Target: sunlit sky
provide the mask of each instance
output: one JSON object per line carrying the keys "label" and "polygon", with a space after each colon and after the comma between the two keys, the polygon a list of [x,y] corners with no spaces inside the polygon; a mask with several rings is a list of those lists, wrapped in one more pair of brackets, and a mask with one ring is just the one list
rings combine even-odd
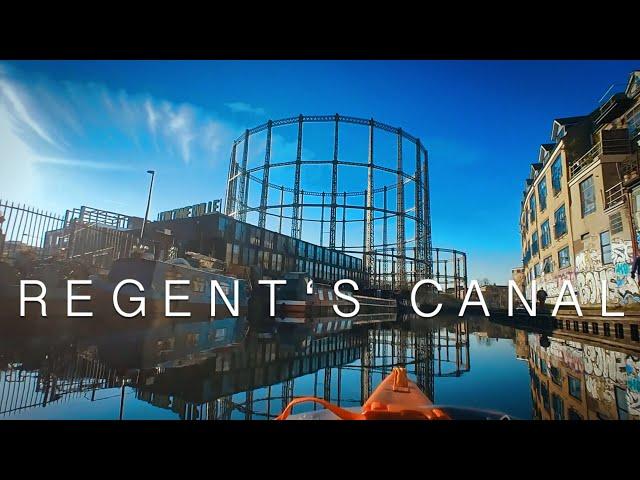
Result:
{"label": "sunlit sky", "polygon": [[[0,62],[0,197],[59,213],[82,204],[143,217],[148,186],[147,168],[157,171],[150,217],[158,212],[223,197],[232,141],[245,130],[269,120],[302,114],[340,114],[374,119],[402,128],[420,139],[429,151],[433,246],[461,249],[469,254],[469,277],[505,284],[513,267],[521,263],[518,220],[523,183],[542,143],[548,142],[553,118],[589,113],[613,83],[615,90],[623,90],[630,71],[640,67],[638,62],[612,61],[173,61],[70,62],[34,61],[26,62]],[[332,126],[305,129],[304,158],[325,159],[332,157]],[[367,130],[344,127],[345,144],[340,155],[343,159],[366,162]],[[296,127],[274,131],[272,161],[295,160]],[[365,187],[366,171],[341,171],[339,190]],[[320,190],[328,172],[319,167],[303,176],[303,188]],[[375,156],[382,161],[388,156],[393,164],[394,140],[381,138]],[[263,161],[264,144],[250,147],[250,164]],[[291,184],[291,180],[284,171],[271,174],[273,182]],[[311,227],[302,237],[319,244],[319,231]],[[348,232],[347,244],[362,244],[362,233]],[[375,185],[390,184],[395,180],[381,175]],[[258,187],[253,183],[250,197],[257,203]],[[414,155],[406,153],[407,162],[414,162]],[[267,227],[278,229],[274,219]],[[275,193],[269,203],[279,201]]]}

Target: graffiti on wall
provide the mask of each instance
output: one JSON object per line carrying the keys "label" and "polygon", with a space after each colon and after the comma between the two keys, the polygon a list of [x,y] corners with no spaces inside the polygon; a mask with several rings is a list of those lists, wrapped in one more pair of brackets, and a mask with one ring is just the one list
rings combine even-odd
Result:
{"label": "graffiti on wall", "polygon": [[[574,271],[571,270],[563,272],[545,274],[537,283],[539,288],[541,288],[545,290],[547,294],[547,303],[554,303],[559,295],[562,286],[565,280],[569,281],[573,285],[577,285],[576,280],[576,275]],[[565,301],[570,298],[567,292],[565,295]]]}
{"label": "graffiti on wall", "polygon": [[633,260],[631,241],[614,238],[611,242],[611,263],[603,264],[600,249],[586,248],[575,255],[576,281],[576,286],[579,301],[583,304],[601,304],[602,292],[602,281],[605,280],[607,287],[606,297],[609,302],[623,305],[635,302],[640,302],[640,292],[637,281],[630,277],[631,268]]}
{"label": "graffiti on wall", "polygon": [[631,415],[640,415],[640,358],[629,356],[626,362],[627,383],[626,400],[627,398],[628,410]]}
{"label": "graffiti on wall", "polygon": [[[628,414],[640,417],[640,358],[620,352],[612,351],[602,347],[584,344],[578,342],[550,337],[550,343],[548,347],[541,347],[539,335],[530,333],[528,337],[528,342],[531,348],[531,352],[537,352],[538,357],[547,359],[548,364],[561,368],[564,372],[571,373],[584,380],[584,384],[587,395],[587,402],[591,409],[598,411],[605,410],[616,411],[615,387],[624,388]],[[546,375],[550,375],[549,369]]]}

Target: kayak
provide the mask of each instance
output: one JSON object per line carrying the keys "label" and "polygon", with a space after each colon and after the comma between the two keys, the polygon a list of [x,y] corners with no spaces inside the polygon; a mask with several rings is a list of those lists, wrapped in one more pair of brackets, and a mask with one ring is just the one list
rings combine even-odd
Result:
{"label": "kayak", "polygon": [[[291,401],[276,420],[318,420],[322,419],[341,420],[434,420],[479,419],[485,420],[496,419],[511,419],[508,415],[498,412],[476,409],[435,405],[420,389],[417,385],[408,378],[406,369],[401,367],[394,367],[392,371],[377,387],[362,407],[350,408],[342,408],[318,397],[300,397]],[[311,402],[322,405],[325,410],[291,415],[294,405]]]}

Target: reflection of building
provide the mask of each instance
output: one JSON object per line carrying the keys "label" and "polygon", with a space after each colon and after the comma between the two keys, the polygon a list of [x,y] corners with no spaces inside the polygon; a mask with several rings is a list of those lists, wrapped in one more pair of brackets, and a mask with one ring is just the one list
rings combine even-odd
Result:
{"label": "reflection of building", "polygon": [[636,71],[631,75],[626,92],[615,94],[592,112],[583,116],[554,119],[550,144],[542,144],[537,162],[532,164],[525,186],[520,221],[525,279],[528,286],[533,280],[548,293],[547,303],[555,301],[564,280],[571,280],[582,304],[601,304],[601,279],[607,282],[607,303],[622,304],[640,301],[638,285],[629,275],[631,264],[637,250],[636,227],[630,223],[630,197],[632,213],[637,210],[634,203],[640,193],[639,183],[640,163],[638,155],[638,145],[640,117],[640,72]]}
{"label": "reflection of building", "polygon": [[528,359],[529,353],[528,336],[526,331],[517,329],[516,331],[515,346],[515,352],[517,360],[522,360],[527,361]]}
{"label": "reflection of building", "polygon": [[636,356],[588,344],[535,334],[529,334],[529,365],[534,415],[535,419],[573,419],[577,420],[598,419],[631,419],[640,420],[640,362]]}

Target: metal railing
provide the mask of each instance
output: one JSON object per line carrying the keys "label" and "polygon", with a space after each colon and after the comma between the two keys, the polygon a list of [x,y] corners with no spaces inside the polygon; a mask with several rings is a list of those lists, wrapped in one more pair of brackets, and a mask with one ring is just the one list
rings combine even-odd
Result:
{"label": "metal railing", "polygon": [[570,178],[574,177],[579,171],[591,164],[596,160],[601,153],[601,144],[597,143],[586,153],[576,161],[571,164],[569,169],[570,171]]}
{"label": "metal railing", "polygon": [[51,253],[47,247],[45,239],[48,232],[63,228],[65,224],[64,217],[31,207],[0,199],[0,259],[10,260],[14,258],[18,252],[29,252],[43,259]]}
{"label": "metal railing", "polygon": [[28,206],[0,199],[0,260],[14,263],[18,257],[26,256],[36,259],[43,259],[54,256],[60,258],[72,259],[101,268],[109,268],[114,260],[130,256],[134,246],[139,245],[139,238],[130,232],[68,218]]}
{"label": "metal railing", "polygon": [[622,136],[615,134],[621,131],[620,129],[617,130],[605,130],[601,132],[602,139],[598,142],[588,151],[576,161],[571,164],[569,169],[570,173],[570,179],[584,168],[591,164],[599,157],[603,155],[626,155],[632,152],[631,144],[626,129],[623,129],[626,135]]}
{"label": "metal railing", "polygon": [[624,194],[623,189],[622,182],[620,182],[605,191],[605,210],[620,204],[624,202]]}

